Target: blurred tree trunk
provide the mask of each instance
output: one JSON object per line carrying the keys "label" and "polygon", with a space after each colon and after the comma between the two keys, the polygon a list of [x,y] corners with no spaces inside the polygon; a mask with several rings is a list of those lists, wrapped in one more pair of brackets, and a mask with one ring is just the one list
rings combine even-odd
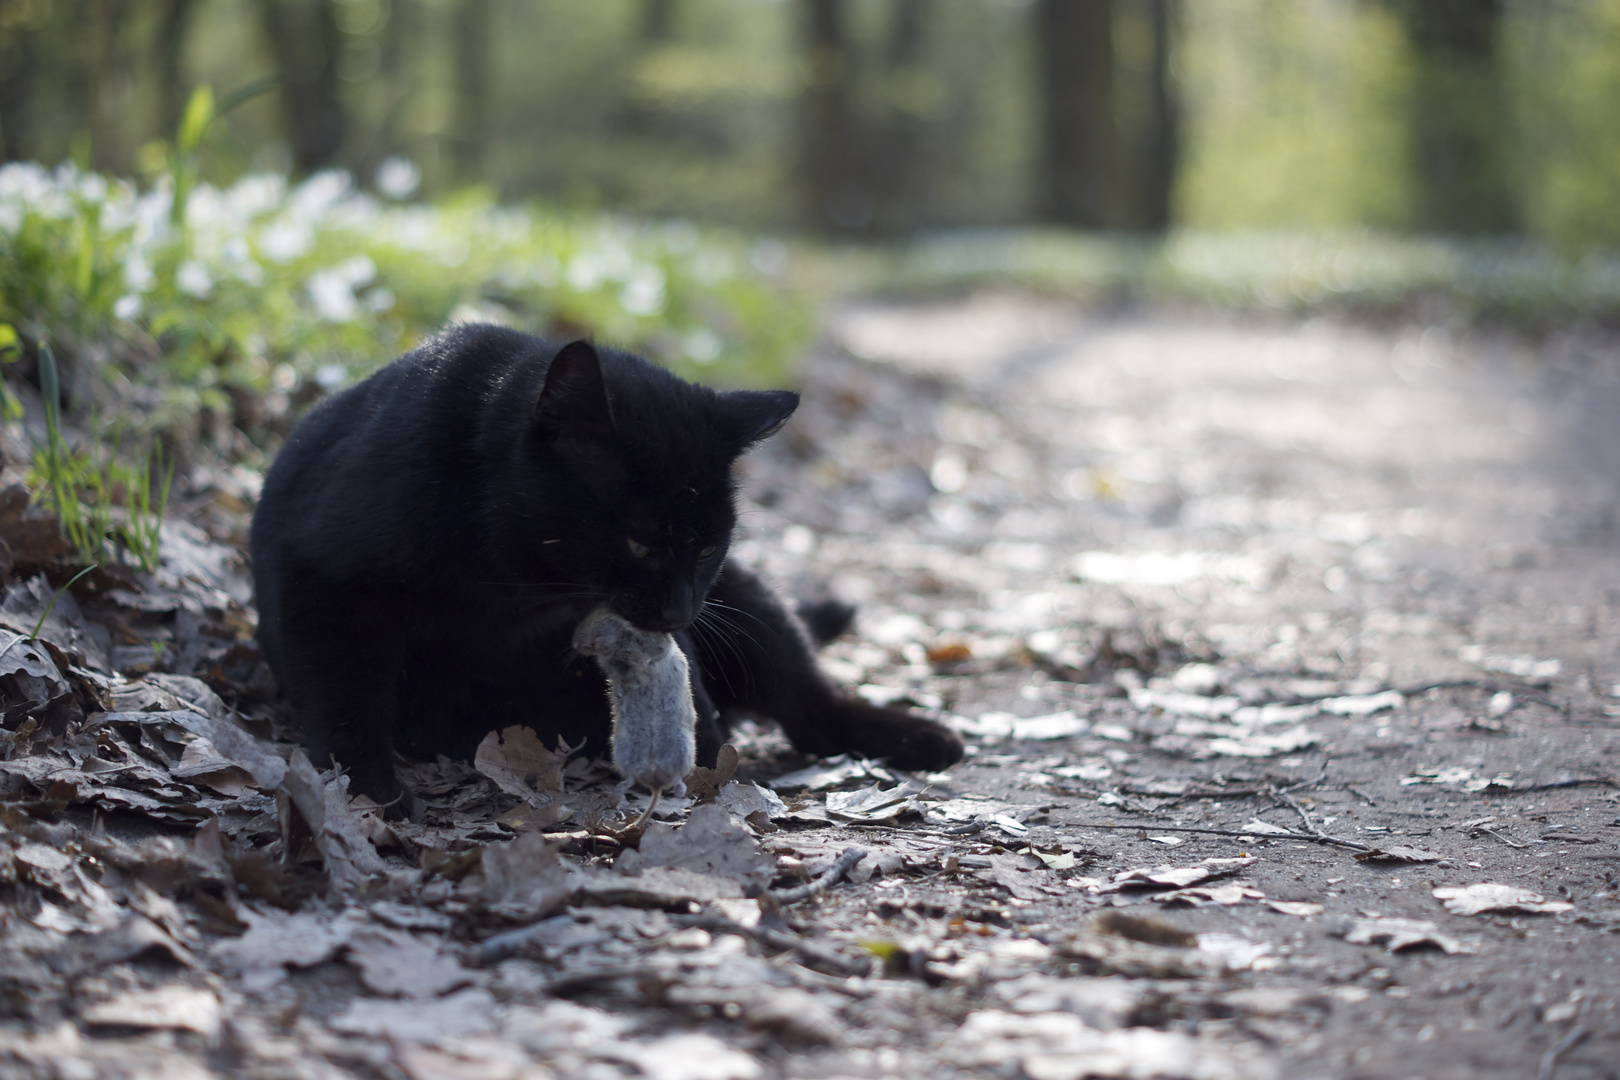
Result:
{"label": "blurred tree trunk", "polygon": [[451,147],[456,176],[462,183],[487,180],[493,121],[492,79],[491,75],[494,14],[494,0],[461,0],[454,22],[454,108]]}
{"label": "blurred tree trunk", "polygon": [[1137,136],[1134,185],[1136,212],[1132,226],[1148,232],[1164,232],[1172,224],[1172,196],[1179,160],[1179,105],[1171,82],[1170,61],[1177,23],[1176,0],[1146,0],[1151,42],[1148,73],[1148,108],[1144,123]]}
{"label": "blurred tree trunk", "polygon": [[1041,162],[1036,195],[1038,215],[1045,220],[1085,228],[1105,227],[1115,223],[1113,181],[1120,159],[1114,120],[1113,0],[1037,0],[1034,18],[1039,88]]}
{"label": "blurred tree trunk", "polygon": [[84,13],[92,20],[86,68],[82,78],[89,96],[87,117],[90,136],[90,165],[103,172],[124,173],[129,171],[138,134],[132,130],[129,116],[134,94],[136,56],[126,29],[134,6],[126,0],[95,0]]}
{"label": "blurred tree trunk", "polygon": [[0,91],[0,161],[24,160],[30,156],[28,141],[28,108],[35,95],[41,57],[37,44],[40,34],[37,28],[27,24],[28,8],[14,0],[0,0]]}
{"label": "blurred tree trunk", "polygon": [[155,122],[162,137],[173,138],[177,130],[190,92],[183,66],[185,40],[196,0],[162,0],[153,46],[153,60],[158,93],[158,115]]}
{"label": "blurred tree trunk", "polygon": [[855,97],[859,58],[849,33],[846,0],[801,0],[805,53],[808,76],[801,100],[799,171],[808,223],[819,231],[848,235],[865,231],[874,217],[874,197],[861,171],[860,139]]}
{"label": "blurred tree trunk", "polygon": [[335,164],[347,133],[347,117],[340,98],[337,67],[342,41],[331,0],[259,0],[263,29],[281,76],[280,89],[283,115],[296,172],[306,173]]}
{"label": "blurred tree trunk", "polygon": [[381,32],[378,75],[383,93],[383,112],[368,152],[358,168],[367,174],[383,158],[393,154],[406,152],[405,140],[400,134],[400,125],[414,88],[411,64],[418,34],[420,13],[418,0],[389,0],[387,21]]}
{"label": "blurred tree trunk", "polygon": [[924,171],[921,160],[929,93],[924,58],[927,41],[927,0],[896,0],[885,51],[881,101],[882,113],[872,134],[870,152],[865,155],[875,201],[873,230],[881,235],[898,235],[910,231],[917,223]]}
{"label": "blurred tree trunk", "polygon": [[1415,225],[1421,230],[1457,234],[1500,233],[1516,227],[1517,217],[1507,159],[1505,104],[1498,54],[1503,0],[1393,0],[1416,60],[1407,117],[1415,184]]}
{"label": "blurred tree trunk", "polygon": [[678,5],[677,0],[642,0],[639,31],[640,45],[644,47],[667,43],[673,39]]}

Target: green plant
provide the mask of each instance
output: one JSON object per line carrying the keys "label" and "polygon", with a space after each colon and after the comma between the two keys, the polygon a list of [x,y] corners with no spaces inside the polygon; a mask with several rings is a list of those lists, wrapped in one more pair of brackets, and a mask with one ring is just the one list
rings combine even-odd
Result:
{"label": "green plant", "polygon": [[98,568],[99,564],[92,563],[82,569],[60,588],[55,591],[33,626],[26,640],[31,643],[37,640],[40,632],[54,607],[62,595],[70,590],[74,584],[94,570]]}
{"label": "green plant", "polygon": [[161,470],[161,452],[145,456],[141,464],[133,467],[105,447],[95,413],[91,412],[91,434],[86,450],[70,448],[62,429],[60,373],[50,344],[39,343],[39,366],[46,430],[44,442],[36,444],[34,459],[35,480],[45,488],[63,533],[79,559],[85,563],[124,562],[127,554],[144,570],[156,569],[160,553],[161,527],[172,482],[173,464],[155,484],[154,459]]}

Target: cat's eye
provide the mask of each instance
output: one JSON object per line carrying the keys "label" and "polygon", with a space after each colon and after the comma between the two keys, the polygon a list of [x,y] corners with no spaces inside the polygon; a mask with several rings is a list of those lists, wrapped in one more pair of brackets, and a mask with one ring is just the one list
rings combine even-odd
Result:
{"label": "cat's eye", "polygon": [[707,558],[715,554],[718,545],[710,544],[701,549],[698,553],[700,558]]}
{"label": "cat's eye", "polygon": [[627,538],[627,545],[629,550],[633,557],[640,559],[645,558],[649,553],[649,548],[632,538]]}

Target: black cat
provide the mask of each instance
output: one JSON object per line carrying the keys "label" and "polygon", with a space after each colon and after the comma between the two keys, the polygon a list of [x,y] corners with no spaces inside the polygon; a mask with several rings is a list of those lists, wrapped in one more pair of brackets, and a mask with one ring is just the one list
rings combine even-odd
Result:
{"label": "black cat", "polygon": [[[496,326],[456,326],[318,407],[294,430],[267,477],[253,522],[251,544],[263,650],[304,729],[312,758],[322,767],[333,757],[351,772],[354,788],[388,804],[401,799],[392,750],[469,757],[487,732],[517,723],[602,753],[611,727],[605,681],[594,662],[571,650],[571,631],[601,602],[640,628],[672,633],[689,660],[697,716],[697,760],[711,766],[730,717],[742,712],[774,718],[798,750],[820,755],[852,751],[912,769],[940,769],[961,759],[962,742],[941,725],[844,694],[818,670],[805,627],[758,577],[726,557],[735,521],[733,463],[742,452],[781,427],[798,405],[794,392],[716,391],[689,383],[635,356],[580,341],[561,346]],[[825,608],[809,613],[820,630],[837,630],[840,612]]]}

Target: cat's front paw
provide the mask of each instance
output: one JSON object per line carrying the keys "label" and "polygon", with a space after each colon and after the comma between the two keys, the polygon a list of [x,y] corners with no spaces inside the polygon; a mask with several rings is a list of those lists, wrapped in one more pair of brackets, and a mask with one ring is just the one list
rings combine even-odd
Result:
{"label": "cat's front paw", "polygon": [[895,768],[910,771],[941,771],[961,761],[965,752],[964,744],[958,734],[936,722],[893,709],[872,708],[859,729],[856,749],[868,757],[885,759]]}

